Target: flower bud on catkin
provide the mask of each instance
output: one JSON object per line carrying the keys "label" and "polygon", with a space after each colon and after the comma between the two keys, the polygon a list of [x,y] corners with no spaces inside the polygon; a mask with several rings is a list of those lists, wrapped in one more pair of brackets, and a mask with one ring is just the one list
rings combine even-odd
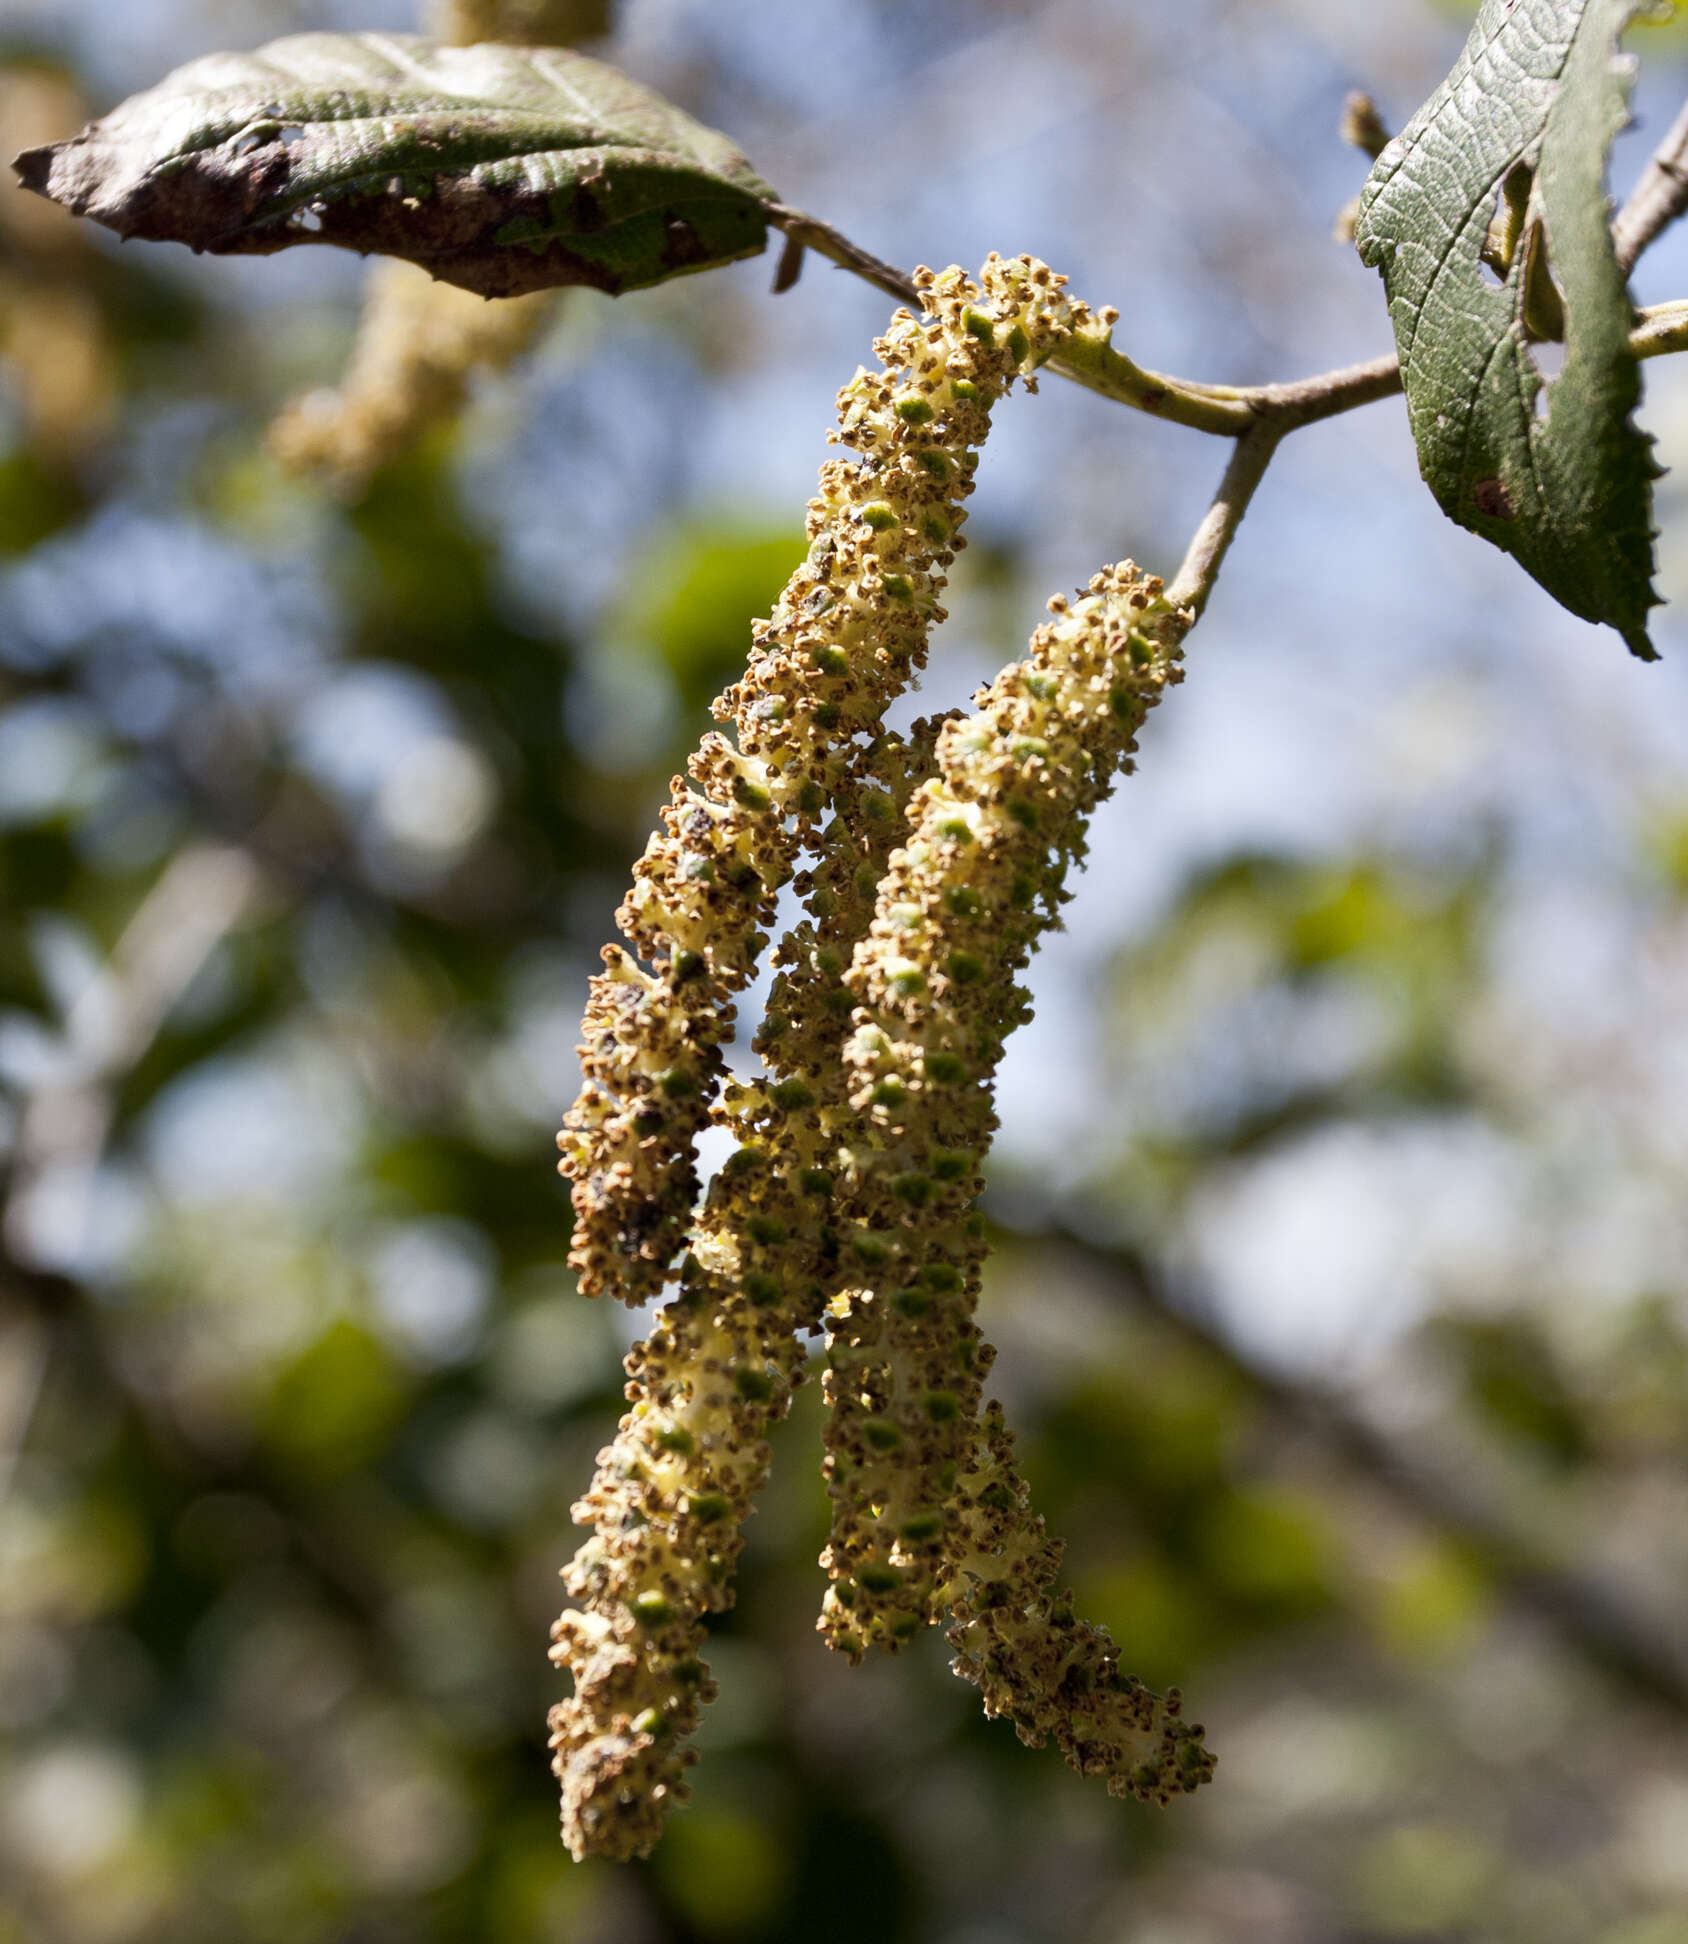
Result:
{"label": "flower bud on catkin", "polygon": [[564,1612],[553,1629],[552,1659],[573,1674],[574,1692],[550,1710],[551,1746],[562,1793],[563,1833],[572,1854],[625,1858],[646,1853],[659,1837],[667,1807],[686,1796],[683,1771],[696,1757],[686,1744],[714,1687],[700,1656],[704,1614],[731,1605],[731,1574],[742,1543],[739,1530],[767,1473],[766,1428],[783,1414],[804,1355],[787,1321],[772,1327],[744,1288],[743,1264],[729,1231],[699,1236],[679,1295],[667,1306],[650,1338],[627,1356],[629,1409],[574,1517],[595,1529],[563,1576],[580,1609]]}
{"label": "flower bud on catkin", "polygon": [[995,1403],[974,1427],[973,1463],[960,1480],[956,1575],[942,1593],[952,1618],[946,1636],[957,1651],[952,1670],[980,1687],[987,1716],[1011,1719],[1022,1742],[1036,1748],[1052,1737],[1079,1774],[1105,1777],[1109,1794],[1164,1804],[1212,1779],[1216,1761],[1202,1743],[1203,1728],[1180,1719],[1181,1697],[1175,1688],[1160,1698],[1119,1668],[1119,1654],[1107,1631],[1075,1618],[1070,1594],[1056,1592],[1062,1546],[1047,1536],[1014,1463],[1012,1438]]}
{"label": "flower bud on catkin", "polygon": [[[853,772],[834,792],[834,818],[818,840],[816,861],[795,880],[806,912],[772,954],[777,972],[754,1044],[768,1076],[766,1084],[728,1087],[729,1118],[742,1139],[763,1138],[781,1170],[809,1169],[809,1202],[828,1226],[827,1261],[837,1262],[834,1183],[841,1145],[852,1136],[855,1118],[850,1102],[851,1081],[840,1057],[854,1002],[844,980],[856,949],[873,920],[878,885],[892,853],[906,837],[910,796],[933,772],[937,738],[947,717],[921,719],[905,739],[888,733],[863,749]],[[822,1298],[832,1294],[829,1276]]]}
{"label": "flower bud on catkin", "polygon": [[825,1563],[832,1579],[820,1624],[832,1644],[855,1658],[869,1645],[894,1646],[934,1620],[955,1547],[954,1483],[973,1443],[990,1352],[971,1319],[985,1251],[974,1206],[992,1132],[994,1078],[1006,1036],[1026,1013],[1026,996],[1013,979],[1059,908],[1067,867],[1083,854],[1085,818],[1130,763],[1136,729],[1165,687],[1179,679],[1178,654],[1189,617],[1167,605],[1160,582],[1125,564],[1099,573],[1075,605],[1057,597],[1025,660],[1008,666],[978,698],[976,714],[948,722],[937,741],[937,772],[910,803],[908,840],[891,858],[868,935],[857,948],[847,982],[859,1003],[843,1054],[861,1127],[849,1150],[843,1244],[850,1280],[830,1308],[826,1472],[834,1517]]}
{"label": "flower bud on catkin", "polygon": [[861,742],[878,734],[883,709],[920,667],[960,527],[990,409],[1017,375],[1027,375],[1091,316],[1041,263],[991,258],[976,285],[958,270],[918,273],[924,316],[899,311],[875,348],[883,369],[859,374],[839,395],[839,429],[829,436],[855,455],[826,463],[807,518],[809,549],[768,621],[755,627],[748,671],[714,706],[736,737],[711,734],[689,762],[616,918],[635,955],[609,946],[583,1024],[583,1088],[558,1137],[577,1212],[572,1261],[588,1294],[610,1289],[636,1303],[656,1292],[681,1241],[696,1197],[695,1138],[708,1119],[736,994],[750,978],[779,889],[853,768]]}

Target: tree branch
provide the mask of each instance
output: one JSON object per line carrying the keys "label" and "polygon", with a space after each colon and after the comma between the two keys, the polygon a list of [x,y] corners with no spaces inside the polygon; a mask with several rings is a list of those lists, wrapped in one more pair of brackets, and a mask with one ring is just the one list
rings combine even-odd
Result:
{"label": "tree branch", "polygon": [[1286,428],[1262,418],[1237,441],[1212,504],[1188,546],[1184,559],[1167,589],[1167,599],[1199,620],[1235,533]]}
{"label": "tree branch", "polygon": [[1273,1414],[1309,1432],[1349,1466],[1477,1557],[1507,1598],[1548,1625],[1565,1644],[1650,1700],[1688,1717],[1688,1659],[1679,1643],[1603,1581],[1562,1565],[1437,1459],[1411,1449],[1335,1392],[1273,1372],[1253,1362],[1224,1334],[1173,1297],[1146,1259],[1128,1247],[1103,1243],[1057,1219],[1036,1230],[1004,1229],[1010,1241],[1044,1254],[1064,1252],[1097,1278],[1111,1299],[1151,1315],[1156,1323],[1226,1366]]}
{"label": "tree branch", "polygon": [[[1046,368],[1105,397],[1196,430],[1242,439],[1261,420],[1275,425],[1279,434],[1399,393],[1402,388],[1397,358],[1391,355],[1295,381],[1247,387],[1202,383],[1142,369],[1101,334],[1072,339]],[[1626,275],[1656,236],[1688,208],[1688,107],[1686,103],[1613,224],[1618,263]],[[809,248],[917,310],[920,297],[908,275],[868,253],[831,226],[802,211],[774,203],[767,213],[789,240],[777,287],[796,281],[790,247]],[[1688,300],[1643,312],[1630,344],[1640,359],[1688,349]]]}
{"label": "tree branch", "polygon": [[106,966],[92,978],[63,1023],[62,1058],[50,1079],[30,1094],[21,1116],[0,1228],[17,1261],[39,1267],[37,1224],[56,1198],[74,1211],[83,1205],[111,1127],[115,1087],[145,1055],[171,1011],[226,934],[238,923],[259,891],[259,871],[249,855],[235,847],[192,844],[174,856],[124,929]]}
{"label": "tree branch", "polygon": [[[1099,333],[1072,338],[1045,368],[1116,402],[1197,430],[1240,439],[1264,419],[1283,432],[1391,395],[1401,389],[1397,361],[1391,356],[1296,381],[1247,388],[1192,381],[1144,369],[1112,345],[1109,335]],[[806,213],[776,204],[768,212],[790,243],[815,252],[916,310],[920,295],[909,275],[871,255],[827,224]],[[794,280],[783,263],[778,283],[784,289]]]}
{"label": "tree branch", "polygon": [[1637,326],[1631,335],[1631,347],[1638,358],[1647,358],[1688,349],[1688,300],[1677,300],[1642,310]]}
{"label": "tree branch", "polygon": [[1642,253],[1661,232],[1688,209],[1688,103],[1684,105],[1614,221],[1613,234],[1618,265],[1627,277]]}

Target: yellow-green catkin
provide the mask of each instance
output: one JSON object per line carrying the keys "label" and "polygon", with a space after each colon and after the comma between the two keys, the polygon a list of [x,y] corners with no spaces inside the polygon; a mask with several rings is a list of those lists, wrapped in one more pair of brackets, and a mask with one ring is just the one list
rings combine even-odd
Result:
{"label": "yellow-green catkin", "polygon": [[657,1839],[668,1807],[684,1798],[689,1739],[714,1688],[700,1655],[706,1614],[729,1606],[741,1525],[767,1476],[766,1430],[784,1414],[837,1267],[836,1239],[829,1222],[836,1148],[849,1113],[840,1044],[849,1022],[842,972],[874,912],[873,888],[902,834],[910,791],[930,769],[936,722],[868,746],[842,787],[824,858],[798,882],[811,913],[786,939],[761,1041],[768,1080],[728,1091],[727,1110],[742,1143],[715,1179],[681,1268],[681,1291],[627,1360],[629,1409],[574,1517],[594,1530],[564,1575],[577,1606],[554,1629],[553,1658],[573,1675],[574,1693],[552,1710],[550,1725],[566,1840],[575,1857],[643,1855]]}
{"label": "yellow-green catkin", "polygon": [[430,0],[424,11],[426,30],[436,39],[457,44],[498,41],[519,45],[574,45],[610,32],[612,7],[609,0]]}
{"label": "yellow-green catkin", "polygon": [[995,1403],[974,1426],[971,1457],[958,1483],[953,1576],[940,1595],[951,1616],[947,1636],[956,1653],[952,1670],[980,1688],[987,1716],[1009,1718],[1022,1742],[1036,1748],[1052,1738],[1078,1773],[1105,1779],[1109,1794],[1165,1804],[1211,1780],[1217,1763],[1202,1741],[1202,1724],[1183,1721],[1178,1689],[1159,1697],[1119,1667],[1119,1651],[1106,1631],[1075,1616],[1071,1592],[1057,1589],[1062,1543],[1048,1537],[1015,1464],[1012,1437]]}
{"label": "yellow-green catkin", "polygon": [[989,1352],[972,1320],[985,1250],[975,1203],[994,1126],[993,1083],[1006,1036],[1025,1015],[1028,1000],[1014,978],[1057,913],[1068,867],[1083,854],[1086,817],[1130,763],[1137,727],[1165,688],[1180,679],[1179,649],[1189,618],[1168,606],[1160,581],[1124,564],[1101,572],[1074,605],[1057,596],[1024,661],[1011,664],[978,696],[976,713],[948,722],[937,740],[936,772],[910,803],[908,836],[880,884],[874,918],[846,977],[858,1005],[843,1055],[860,1124],[841,1189],[850,1279],[830,1305],[826,1474],[834,1517],[825,1563],[831,1579],[820,1623],[831,1644],[855,1658],[870,1646],[894,1646],[939,1617],[941,1588],[952,1579],[957,1539],[956,1484],[974,1446]]}
{"label": "yellow-green catkin", "polygon": [[938,735],[948,717],[916,722],[906,739],[888,733],[863,749],[853,771],[834,793],[834,816],[818,841],[816,859],[795,879],[804,914],[774,950],[776,973],[754,1045],[766,1078],[728,1084],[726,1116],[744,1144],[765,1155],[803,1199],[803,1231],[809,1237],[808,1310],[816,1324],[836,1285],[839,1256],[836,1185],[855,1125],[850,1078],[841,1058],[855,1003],[845,981],[854,953],[873,921],[879,882],[893,852],[906,837],[909,799],[932,772]]}
{"label": "yellow-green catkin", "polygon": [[875,347],[882,369],[862,372],[839,394],[839,428],[828,437],[851,452],[824,465],[807,517],[808,551],[768,621],[755,626],[748,671],[714,706],[736,737],[711,733],[688,763],[616,919],[632,950],[609,945],[583,1023],[583,1087],[559,1134],[562,1171],[572,1180],[576,1222],[571,1261],[587,1293],[609,1290],[634,1303],[657,1293],[684,1238],[696,1195],[695,1139],[709,1118],[737,994],[751,977],[778,891],[854,769],[862,745],[879,734],[883,709],[920,668],[961,523],[992,404],[1077,330],[1111,324],[1065,296],[1062,280],[1031,258],[991,258],[976,283],[957,270],[917,272],[923,315],[900,311]]}
{"label": "yellow-green catkin", "polygon": [[552,1659],[573,1675],[574,1692],[550,1711],[551,1747],[561,1788],[564,1838],[573,1854],[626,1858],[647,1853],[659,1836],[668,1807],[686,1795],[683,1777],[700,1708],[716,1691],[700,1655],[704,1614],[729,1606],[740,1528],[768,1472],[767,1428],[782,1415],[802,1367],[803,1349],[784,1318],[770,1319],[743,1287],[747,1266],[738,1239],[747,1211],[732,1193],[694,1241],[681,1291],[665,1308],[652,1334],[627,1359],[629,1409],[574,1517],[594,1530],[564,1574],[567,1591],[579,1606],[562,1614],[553,1631]]}
{"label": "yellow-green catkin", "polygon": [[547,291],[495,301],[435,280],[415,265],[395,259],[374,264],[368,273],[362,314],[352,356],[337,388],[308,392],[287,406],[269,428],[269,450],[290,470],[311,474],[347,497],[360,491],[375,471],[411,450],[429,431],[457,416],[478,373],[504,370],[532,345],[556,309],[556,295]]}

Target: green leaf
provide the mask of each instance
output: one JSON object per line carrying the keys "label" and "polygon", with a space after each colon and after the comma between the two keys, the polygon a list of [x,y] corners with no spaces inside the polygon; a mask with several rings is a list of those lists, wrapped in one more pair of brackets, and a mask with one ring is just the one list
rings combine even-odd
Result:
{"label": "green leaf", "polygon": [[[1445,82],[1377,161],[1362,196],[1356,238],[1362,257],[1384,276],[1421,471],[1446,514],[1514,556],[1538,582],[1575,615],[1616,627],[1636,655],[1655,658],[1646,633],[1652,574],[1651,443],[1630,421],[1640,397],[1639,365],[1627,345],[1633,316],[1610,236],[1604,166],[1612,138],[1625,124],[1631,63],[1617,56],[1618,39],[1637,10],[1636,0],[1486,0],[1467,45]],[[1531,347],[1563,336],[1564,367],[1545,389]]]}
{"label": "green leaf", "polygon": [[204,252],[265,254],[307,241],[409,258],[442,279],[491,297],[578,283],[616,294],[760,252],[774,194],[728,141],[609,67],[566,49],[440,45],[409,35],[310,33],[283,38],[249,54],[217,54],[192,62],[64,143],[25,152],[14,164],[25,185],[130,237],[183,241]]}

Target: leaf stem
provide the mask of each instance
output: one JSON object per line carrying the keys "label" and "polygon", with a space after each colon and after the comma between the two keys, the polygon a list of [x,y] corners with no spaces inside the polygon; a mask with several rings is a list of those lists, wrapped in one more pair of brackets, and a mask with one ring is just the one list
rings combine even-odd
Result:
{"label": "leaf stem", "polygon": [[775,202],[764,205],[769,220],[787,236],[789,242],[810,249],[918,311],[920,307],[920,295],[908,274],[873,256],[831,226],[802,211]]}

